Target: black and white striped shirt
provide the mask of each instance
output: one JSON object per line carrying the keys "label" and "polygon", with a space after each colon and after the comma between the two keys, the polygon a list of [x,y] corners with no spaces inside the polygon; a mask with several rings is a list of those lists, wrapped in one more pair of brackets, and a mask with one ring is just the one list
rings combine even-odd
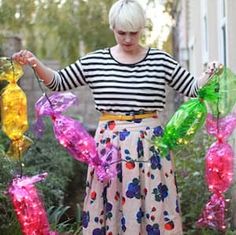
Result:
{"label": "black and white striped shirt", "polygon": [[93,94],[96,109],[102,112],[119,112],[119,113],[135,111],[160,111],[164,109],[166,101],[166,85],[169,85],[179,92],[187,96],[196,96],[198,88],[197,83],[193,76],[187,71],[168,54],[160,50],[151,48],[143,59],[137,63],[133,64],[123,64],[117,61],[112,55],[109,48],[106,48],[90,53],[63,69],[56,72],[53,80],[48,86],[51,90],[58,91],[65,91],[79,86],[88,85]]}

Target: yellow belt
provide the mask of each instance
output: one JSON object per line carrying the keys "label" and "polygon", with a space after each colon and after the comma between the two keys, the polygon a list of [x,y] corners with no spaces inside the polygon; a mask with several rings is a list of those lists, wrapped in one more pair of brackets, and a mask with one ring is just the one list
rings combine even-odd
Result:
{"label": "yellow belt", "polygon": [[118,115],[106,113],[104,113],[101,115],[99,120],[102,121],[112,120],[125,121],[140,119],[149,118],[157,118],[157,113],[155,112],[152,112],[148,113],[133,115]]}

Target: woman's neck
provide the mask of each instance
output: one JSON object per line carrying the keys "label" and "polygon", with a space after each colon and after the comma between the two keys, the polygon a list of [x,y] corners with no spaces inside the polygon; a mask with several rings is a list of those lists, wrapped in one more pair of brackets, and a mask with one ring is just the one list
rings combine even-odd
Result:
{"label": "woman's neck", "polygon": [[145,58],[145,57],[147,53],[148,49],[143,47],[140,45],[131,50],[123,50],[123,48],[121,46],[117,45],[111,48],[111,53],[114,58],[118,61],[122,63],[133,64],[131,63],[136,63],[140,61]]}

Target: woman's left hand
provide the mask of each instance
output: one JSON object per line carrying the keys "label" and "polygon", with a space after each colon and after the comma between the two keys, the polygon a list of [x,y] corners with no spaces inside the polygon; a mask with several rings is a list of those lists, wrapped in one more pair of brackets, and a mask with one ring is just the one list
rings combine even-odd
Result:
{"label": "woman's left hand", "polygon": [[220,69],[223,69],[223,64],[219,63],[221,62],[215,61],[211,61],[213,62],[209,62],[207,65],[207,69],[206,69],[205,73],[209,75],[209,77],[210,77],[216,73],[222,70]]}

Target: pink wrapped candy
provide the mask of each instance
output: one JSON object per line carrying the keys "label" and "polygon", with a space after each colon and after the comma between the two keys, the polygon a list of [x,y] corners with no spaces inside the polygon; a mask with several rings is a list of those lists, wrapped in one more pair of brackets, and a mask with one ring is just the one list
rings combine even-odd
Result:
{"label": "pink wrapped candy", "polygon": [[67,92],[68,93],[54,93],[48,98],[45,96],[41,97],[37,102],[35,106],[37,119],[35,125],[38,136],[42,135],[43,128],[42,116],[50,116],[52,121],[55,136],[58,141],[75,159],[85,163],[94,168],[95,172],[96,172],[98,177],[101,181],[108,180],[112,178],[117,174],[117,170],[115,162],[117,162],[118,156],[118,152],[116,148],[111,144],[107,146],[107,148],[97,153],[96,144],[94,139],[87,131],[79,121],[65,116],[60,114],[73,104],[77,102],[76,96],[71,93]]}
{"label": "pink wrapped candy", "polygon": [[205,176],[210,191],[214,193],[222,193],[226,191],[230,186],[232,182],[233,178],[233,159],[234,153],[230,145],[226,142],[236,126],[236,117],[232,115],[227,116],[218,120],[212,116],[213,115],[208,114],[206,125],[207,130],[209,134],[213,135],[217,138],[217,142],[213,143],[209,149],[207,153],[205,158],[206,162]]}
{"label": "pink wrapped candy", "polygon": [[227,143],[225,143],[218,141],[215,143],[213,143],[209,149],[206,155],[206,164],[205,175],[209,190],[214,193],[222,193],[226,192],[229,188],[232,182],[233,178],[233,158],[234,154],[232,149],[230,145]]}
{"label": "pink wrapped candy", "polygon": [[213,194],[209,201],[206,205],[197,223],[198,227],[208,227],[222,231],[226,229],[225,217],[224,213],[225,209],[225,201],[223,193],[227,191],[231,185],[233,180],[233,164],[234,153],[231,147],[227,142],[228,137],[232,134],[233,131],[236,126],[236,117],[232,115],[227,116],[223,118],[219,119],[214,118],[212,115],[208,114],[206,125],[207,130],[209,134],[214,135],[217,139],[217,141],[211,145],[205,157],[205,176],[208,188]]}
{"label": "pink wrapped candy", "polygon": [[223,195],[221,194],[213,194],[208,202],[205,206],[202,212],[201,216],[197,222],[197,226],[200,227],[207,227],[211,228],[216,229],[223,232],[224,231],[226,230],[225,213],[225,200]]}
{"label": "pink wrapped candy", "polygon": [[11,198],[15,212],[16,212],[17,218],[20,224],[22,232],[25,235],[57,235],[57,233],[50,230],[50,226],[47,217],[47,215],[42,202],[39,196],[36,188],[34,184],[44,179],[47,175],[47,173],[42,174],[31,177],[14,178],[8,189],[9,194]]}

